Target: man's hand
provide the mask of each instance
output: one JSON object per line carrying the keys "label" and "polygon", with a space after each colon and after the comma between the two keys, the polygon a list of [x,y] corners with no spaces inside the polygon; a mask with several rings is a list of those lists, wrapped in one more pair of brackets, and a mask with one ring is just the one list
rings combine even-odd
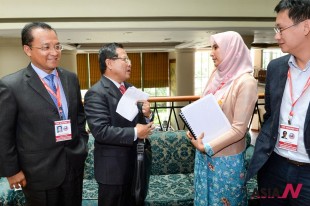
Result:
{"label": "man's hand", "polygon": [[16,174],[10,177],[7,177],[7,179],[9,183],[11,189],[20,189],[20,187],[25,187],[27,183],[26,180],[26,179],[23,172],[21,171]]}
{"label": "man's hand", "polygon": [[153,128],[154,130],[153,122],[151,122],[147,124],[137,124],[136,127],[137,131],[137,135],[139,139],[144,139],[148,137],[152,132]]}
{"label": "man's hand", "polygon": [[152,112],[151,112],[150,108],[150,104],[149,102],[145,100],[141,100],[141,102],[139,99],[138,103],[142,104],[142,112],[145,117],[149,118]]}

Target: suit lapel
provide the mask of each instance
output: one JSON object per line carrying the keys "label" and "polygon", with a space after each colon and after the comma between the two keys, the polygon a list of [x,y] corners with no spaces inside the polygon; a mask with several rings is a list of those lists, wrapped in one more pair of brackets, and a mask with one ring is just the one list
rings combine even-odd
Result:
{"label": "suit lapel", "polygon": [[44,86],[42,82],[39,77],[33,69],[30,64],[29,64],[26,71],[25,76],[26,80],[30,87],[34,90],[48,102],[53,106],[56,107],[53,101],[48,92]]}
{"label": "suit lapel", "polygon": [[113,82],[104,76],[102,76],[101,81],[101,82],[103,86],[104,87],[105,87],[110,95],[118,99],[119,99],[123,96],[122,95],[120,91],[119,88],[117,88]]}
{"label": "suit lapel", "polygon": [[286,57],[280,66],[279,64],[279,76],[278,74],[279,78],[279,94],[281,94],[281,97],[277,99],[281,100],[280,101],[280,103],[281,103],[284,92],[285,87],[287,80],[287,75],[289,67],[288,65],[289,55],[287,59]]}
{"label": "suit lapel", "polygon": [[[287,55],[287,58],[283,58],[283,61],[279,62],[275,69],[271,70],[274,74],[271,75],[276,77],[273,80],[273,82],[269,83],[275,85],[275,87],[272,87],[274,94],[273,102],[270,103],[274,105],[275,111],[273,116],[273,120],[276,121],[279,119],[280,115],[280,110],[283,96],[286,83],[287,79],[287,74],[289,66],[288,65],[288,60],[290,55]],[[278,131],[278,124],[274,124],[273,131],[276,134]],[[267,76],[268,74],[268,69],[267,71]]]}

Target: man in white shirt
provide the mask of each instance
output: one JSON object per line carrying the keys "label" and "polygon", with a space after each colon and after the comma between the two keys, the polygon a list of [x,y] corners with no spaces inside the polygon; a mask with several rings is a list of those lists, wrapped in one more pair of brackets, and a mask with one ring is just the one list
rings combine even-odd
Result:
{"label": "man in white shirt", "polygon": [[[247,180],[251,178],[258,172],[258,198],[260,198],[261,205],[271,206],[276,205],[309,205],[310,199],[310,129],[309,125],[310,115],[309,107],[310,97],[310,25],[310,0],[281,0],[275,8],[277,14],[275,32],[275,37],[282,51],[289,54],[271,61],[268,66],[265,93],[265,105],[266,113],[264,116],[264,123],[256,142],[254,154],[247,173]],[[281,138],[283,133],[287,133],[286,138]],[[268,190],[267,194],[262,192]]]}

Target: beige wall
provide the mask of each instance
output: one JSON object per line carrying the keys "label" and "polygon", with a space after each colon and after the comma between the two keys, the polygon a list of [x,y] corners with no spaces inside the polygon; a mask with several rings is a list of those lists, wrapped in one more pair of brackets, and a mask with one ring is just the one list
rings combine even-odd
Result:
{"label": "beige wall", "polygon": [[253,65],[254,63],[254,69],[258,69],[262,68],[262,54],[263,50],[261,49],[253,49],[254,53],[254,60]]}
{"label": "beige wall", "polygon": [[60,67],[62,67],[72,72],[77,73],[77,66],[76,55],[76,51],[72,50],[68,51],[69,50],[64,50],[63,52],[62,50],[62,55],[60,63]]}
{"label": "beige wall", "polygon": [[175,93],[177,96],[190,95],[194,95],[194,83],[195,63],[195,49],[178,49],[176,52],[176,89]]}
{"label": "beige wall", "polygon": [[[25,67],[29,64],[30,61],[26,54],[23,51],[23,49],[21,45],[21,40],[19,39],[11,38],[7,38],[5,39],[0,39],[0,78],[1,78],[6,75],[10,74],[19,70]],[[62,56],[60,64],[60,66],[65,68],[75,73],[77,73],[76,57],[76,51],[66,51],[66,50],[62,52]]]}
{"label": "beige wall", "polygon": [[0,78],[6,75],[17,71],[25,67],[29,64],[29,60],[25,53],[23,51],[20,40],[18,39],[0,39]]}

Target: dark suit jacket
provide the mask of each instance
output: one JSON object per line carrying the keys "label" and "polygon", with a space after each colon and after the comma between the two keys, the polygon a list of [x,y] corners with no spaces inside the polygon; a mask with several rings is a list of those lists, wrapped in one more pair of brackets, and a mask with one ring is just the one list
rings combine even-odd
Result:
{"label": "dark suit jacket", "polygon": [[[258,136],[255,145],[254,155],[253,155],[247,174],[246,180],[248,180],[256,174],[263,166],[267,161],[274,149],[276,144],[278,133],[280,111],[281,103],[287,79],[287,73],[289,68],[288,61],[291,55],[287,55],[271,61],[267,68],[267,74],[265,92],[265,108],[266,112],[264,115],[264,123]],[[308,108],[304,128],[304,141],[307,153],[310,158],[310,126],[309,128],[310,113],[309,106]]]}
{"label": "dark suit jacket", "polygon": [[68,117],[71,121],[72,140],[56,143],[54,127],[54,121],[60,120],[57,108],[38,76],[29,63],[28,67],[5,77],[0,80],[0,106],[1,110],[0,117],[0,176],[6,177],[14,175],[21,170],[24,172],[27,182],[27,187],[31,189],[48,189],[56,187],[61,184],[65,177],[67,168],[69,168],[67,164],[70,163],[70,168],[77,172],[83,170],[84,163],[87,153],[87,147],[88,135],[85,130],[85,120],[84,111],[81,99],[79,84],[76,75],[61,68],[57,68],[58,73],[61,80],[68,105]]}
{"label": "dark suit jacket", "polygon": [[[133,173],[136,154],[136,140],[134,143],[134,128],[138,122],[144,124],[146,120],[140,112],[133,121],[129,121],[117,113],[116,112],[117,105],[122,95],[119,89],[115,85],[114,83],[104,76],[102,76],[101,80],[96,83],[85,95],[85,111],[88,124],[91,132],[95,139],[94,162],[95,178],[99,183],[113,185],[121,185],[130,183],[133,177]],[[127,88],[131,86],[131,85],[125,82],[125,87]]]}

